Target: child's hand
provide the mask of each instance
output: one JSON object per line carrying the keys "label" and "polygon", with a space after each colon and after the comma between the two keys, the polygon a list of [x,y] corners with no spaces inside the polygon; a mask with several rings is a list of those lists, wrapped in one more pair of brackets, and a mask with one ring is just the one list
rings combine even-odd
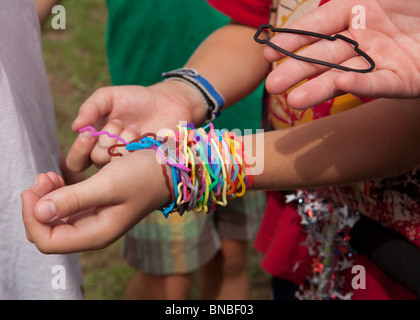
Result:
{"label": "child's hand", "polygon": [[[301,81],[319,75],[296,88],[292,90],[288,97],[288,103],[293,107],[301,109],[313,106],[345,93],[350,93],[360,96],[375,98],[379,97],[390,98],[413,98],[420,97],[420,1],[354,0],[332,0],[287,27],[315,32],[330,35],[340,33],[358,42],[361,48],[377,63],[374,71],[366,74],[346,72],[288,58],[270,73],[266,81],[268,91],[273,94],[281,94]],[[321,40],[300,51],[300,55],[355,68],[365,68],[370,66],[363,58],[358,56],[351,45],[341,40],[331,41]],[[289,51],[295,51],[318,39],[298,35],[278,33],[271,41],[277,45]],[[355,5],[364,7],[366,15],[366,29],[354,29],[353,24],[364,20],[358,20],[357,14],[364,14],[359,12],[351,13]],[[284,55],[267,46],[264,52],[265,59],[272,62],[282,59]]]}
{"label": "child's hand", "polygon": [[[67,253],[104,248],[116,240],[124,234],[139,221],[154,210],[160,208],[169,201],[170,194],[166,187],[161,165],[157,162],[155,150],[144,150],[131,153],[108,164],[97,173],[88,179],[70,186],[65,186],[63,179],[53,172],[39,175],[34,186],[22,193],[22,213],[28,239],[34,243],[41,252],[50,254],[55,253]],[[171,178],[169,167],[166,171]]]}
{"label": "child's hand", "polygon": [[[166,81],[149,87],[133,86],[110,87],[99,89],[80,107],[79,115],[72,125],[72,129],[77,132],[84,127],[89,126],[95,127],[97,131],[106,131],[119,136],[128,142],[135,139],[142,134],[150,132],[157,133],[158,130],[167,128],[175,130],[180,121],[200,123],[204,118],[206,108],[202,99],[195,89],[186,84],[179,81]],[[67,167],[73,171],[80,172],[87,168],[93,163],[98,166],[103,166],[111,160],[107,149],[112,145],[117,143],[116,139],[112,139],[107,136],[93,137],[89,131],[85,131],[76,139],[67,157]],[[202,105],[202,117],[200,113],[200,105]]]}

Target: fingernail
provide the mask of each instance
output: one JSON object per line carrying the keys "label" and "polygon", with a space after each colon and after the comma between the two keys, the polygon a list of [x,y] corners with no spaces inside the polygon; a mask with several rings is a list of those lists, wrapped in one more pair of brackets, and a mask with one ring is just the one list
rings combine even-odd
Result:
{"label": "fingernail", "polygon": [[80,134],[82,139],[82,140],[87,141],[89,141],[93,139],[93,136],[90,131],[85,131]]}
{"label": "fingernail", "polygon": [[49,222],[56,217],[56,210],[55,206],[53,202],[49,200],[47,200],[40,204],[39,208],[38,206],[37,218],[40,220],[44,222]]}
{"label": "fingernail", "polygon": [[135,132],[139,132],[139,127],[135,124],[131,124],[126,127],[129,128],[135,131]]}

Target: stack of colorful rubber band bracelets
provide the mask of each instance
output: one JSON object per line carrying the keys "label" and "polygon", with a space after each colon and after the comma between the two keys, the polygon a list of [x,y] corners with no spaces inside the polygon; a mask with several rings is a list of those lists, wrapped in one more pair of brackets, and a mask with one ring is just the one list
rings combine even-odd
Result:
{"label": "stack of colorful rubber band bracelets", "polygon": [[[212,123],[202,128],[194,129],[194,125],[178,126],[178,131],[169,133],[164,139],[158,139],[155,134],[145,134],[127,144],[117,144],[110,147],[108,151],[111,156],[119,156],[123,155],[114,151],[116,147],[124,147],[131,152],[144,149],[155,149],[161,161],[162,169],[171,197],[170,204],[161,209],[166,218],[170,213],[177,212],[182,216],[186,211],[195,211],[208,212],[215,209],[217,205],[226,206],[228,199],[244,196],[246,190],[252,186],[253,182],[249,167],[244,156],[244,147],[242,141],[235,133],[224,130],[215,130]],[[165,163],[171,167],[173,184],[170,183],[166,170]]]}

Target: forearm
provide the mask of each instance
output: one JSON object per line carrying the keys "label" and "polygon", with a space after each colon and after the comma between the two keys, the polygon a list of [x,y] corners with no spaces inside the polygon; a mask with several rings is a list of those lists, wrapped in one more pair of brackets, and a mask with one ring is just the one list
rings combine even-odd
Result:
{"label": "forearm", "polygon": [[[406,172],[420,163],[420,100],[378,100],[348,111],[321,119],[293,128],[267,133],[264,137],[264,169],[262,174],[254,177],[255,189],[282,189],[309,188],[333,185],[345,185],[370,179],[383,178],[392,176]],[[253,150],[258,150],[253,139]]]}
{"label": "forearm", "polygon": [[259,86],[266,76],[269,69],[269,65],[262,55],[263,47],[252,41],[256,30],[252,28],[232,22],[211,34],[198,48],[186,64],[185,67],[191,68],[196,70],[210,82],[219,92],[225,100],[225,106],[228,107],[246,96]]}
{"label": "forearm", "polygon": [[43,25],[46,21],[50,15],[53,7],[61,2],[61,0],[35,0],[38,12],[38,16],[40,21],[40,24]]}

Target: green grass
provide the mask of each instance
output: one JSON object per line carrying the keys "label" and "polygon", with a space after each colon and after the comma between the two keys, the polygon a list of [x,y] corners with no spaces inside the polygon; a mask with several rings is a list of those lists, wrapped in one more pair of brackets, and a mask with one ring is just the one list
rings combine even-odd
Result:
{"label": "green grass", "polygon": [[124,291],[126,285],[135,272],[135,270],[126,264],[122,259],[120,255],[121,243],[122,241],[120,240],[107,248],[99,251],[88,252],[82,253],[79,255],[84,276],[84,284],[83,282],[86,300],[120,300],[124,298]]}
{"label": "green grass", "polygon": [[61,145],[64,151],[68,151],[76,135],[71,130],[71,124],[75,118],[81,104],[98,88],[110,85],[110,77],[107,65],[107,60],[105,46],[105,35],[107,16],[107,11],[103,0],[91,0],[87,1],[62,1],[66,9],[66,30],[54,30],[49,20],[44,26],[43,44],[45,61],[53,94],[56,109],[58,132]]}
{"label": "green grass", "polygon": [[[80,105],[97,89],[104,86],[109,86],[111,82],[108,69],[105,46],[105,35],[107,16],[107,11],[104,0],[74,1],[65,0],[61,3],[66,7],[67,19],[67,30],[53,30],[49,20],[45,25],[43,31],[43,43],[45,62],[55,104],[58,132],[61,149],[66,153],[77,135],[71,131],[71,124],[77,115]],[[123,299],[125,287],[130,278],[136,272],[120,256],[122,241],[120,240],[104,250],[80,253],[80,257],[84,278],[85,297],[89,300],[116,300]],[[268,299],[268,276],[259,266],[261,256],[251,248],[249,268],[251,283],[251,299]],[[198,288],[194,287],[190,298],[195,300],[198,296]],[[94,173],[95,169],[87,171],[87,175]]]}

